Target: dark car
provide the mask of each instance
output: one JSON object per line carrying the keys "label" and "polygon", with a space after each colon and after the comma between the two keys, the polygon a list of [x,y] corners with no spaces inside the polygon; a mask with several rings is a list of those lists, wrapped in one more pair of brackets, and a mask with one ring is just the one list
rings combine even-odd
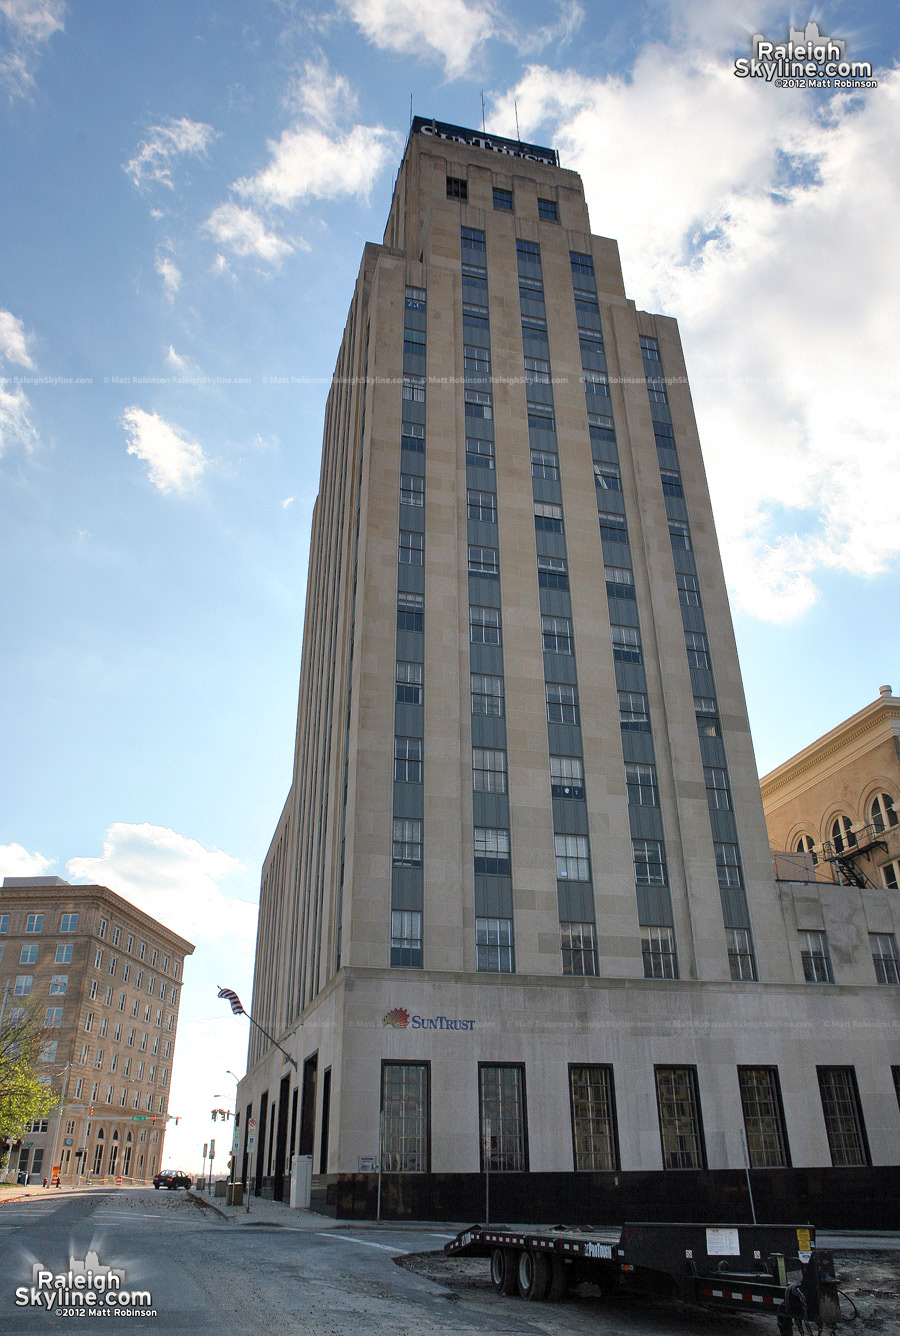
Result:
{"label": "dark car", "polygon": [[192,1181],[191,1177],[182,1171],[171,1169],[164,1169],[153,1177],[153,1188],[158,1189],[162,1187],[173,1190],[182,1187],[187,1189],[191,1187]]}

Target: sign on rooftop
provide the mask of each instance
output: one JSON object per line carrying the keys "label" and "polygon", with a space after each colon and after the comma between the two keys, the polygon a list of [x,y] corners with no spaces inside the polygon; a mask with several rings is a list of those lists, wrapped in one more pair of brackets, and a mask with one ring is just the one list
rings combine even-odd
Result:
{"label": "sign on rooftop", "polygon": [[558,154],[555,149],[530,144],[520,140],[514,140],[417,116],[412,121],[411,134],[417,133],[476,147],[500,154],[546,163],[553,166],[559,166]]}

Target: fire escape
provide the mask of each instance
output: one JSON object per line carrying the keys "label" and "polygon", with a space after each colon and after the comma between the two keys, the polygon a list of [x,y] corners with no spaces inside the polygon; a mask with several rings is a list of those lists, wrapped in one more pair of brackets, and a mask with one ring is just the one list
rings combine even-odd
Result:
{"label": "fire escape", "polygon": [[851,885],[860,889],[875,888],[875,883],[870,880],[861,864],[861,860],[871,858],[875,850],[881,849],[887,854],[888,845],[882,836],[884,832],[873,823],[867,823],[855,831],[849,831],[837,839],[823,841],[821,848],[821,858],[834,864],[838,883]]}

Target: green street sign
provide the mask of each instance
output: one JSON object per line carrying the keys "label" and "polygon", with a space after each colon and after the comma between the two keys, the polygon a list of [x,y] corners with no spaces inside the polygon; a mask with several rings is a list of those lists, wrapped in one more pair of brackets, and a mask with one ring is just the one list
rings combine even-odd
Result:
{"label": "green street sign", "polygon": [[146,1115],[132,1115],[131,1121],[146,1121]]}

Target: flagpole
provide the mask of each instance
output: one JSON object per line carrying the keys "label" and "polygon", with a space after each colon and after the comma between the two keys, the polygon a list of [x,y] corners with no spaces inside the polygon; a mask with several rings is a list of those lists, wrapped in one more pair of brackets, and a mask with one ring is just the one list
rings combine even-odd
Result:
{"label": "flagpole", "polygon": [[[219,991],[218,995],[229,1000],[235,1013],[245,1015],[252,1025],[256,1027],[272,1045],[281,1051],[298,1073],[299,1069],[296,1060],[255,1020],[249,1012],[245,1010],[233,990],[224,990],[219,986]],[[236,999],[239,1012],[235,1010],[234,1003]],[[230,992],[233,996],[233,1000],[228,996]]]}

